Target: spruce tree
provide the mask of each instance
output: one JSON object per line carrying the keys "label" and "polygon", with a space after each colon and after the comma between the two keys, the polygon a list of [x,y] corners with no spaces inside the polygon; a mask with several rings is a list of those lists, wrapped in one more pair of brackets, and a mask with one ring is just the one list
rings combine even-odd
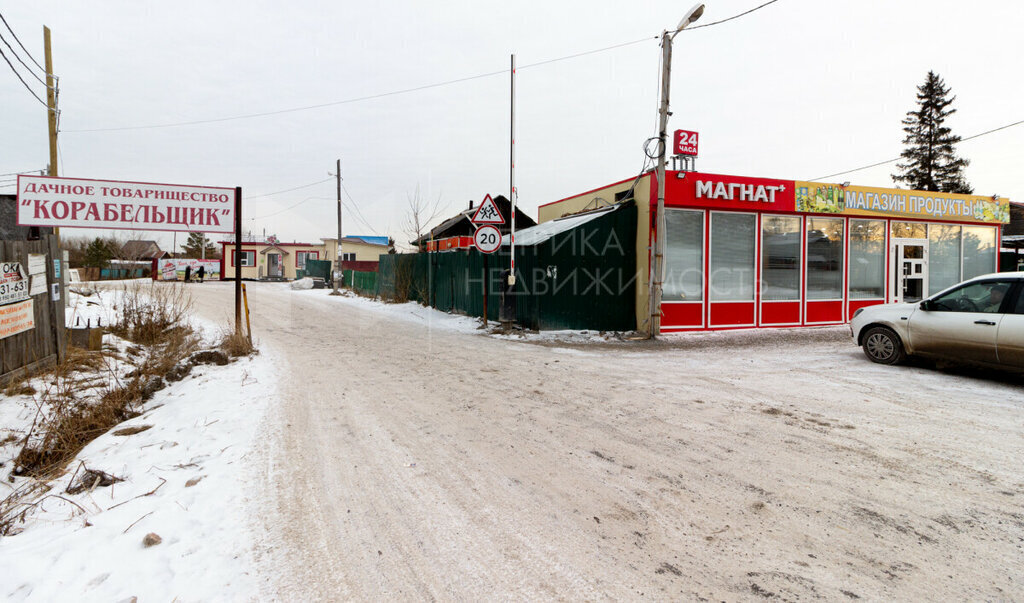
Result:
{"label": "spruce tree", "polygon": [[89,244],[85,250],[83,265],[87,267],[104,268],[108,267],[110,262],[116,255],[116,245],[107,240],[97,237]]}
{"label": "spruce tree", "polygon": [[185,257],[192,258],[199,258],[203,256],[203,249],[205,246],[205,257],[209,259],[217,255],[217,251],[213,243],[206,237],[204,233],[196,232],[190,232],[187,240],[182,246],[185,253]]}
{"label": "spruce tree", "polygon": [[925,83],[917,88],[917,109],[908,112],[906,118],[902,121],[906,135],[903,141],[905,148],[901,154],[906,163],[896,164],[900,172],[891,176],[895,182],[906,184],[909,188],[930,191],[970,194],[974,191],[964,178],[963,171],[970,161],[955,155],[954,147],[962,138],[953,134],[949,128],[943,125],[946,118],[957,110],[949,107],[956,97],[948,97],[950,90],[940,76],[929,70]]}

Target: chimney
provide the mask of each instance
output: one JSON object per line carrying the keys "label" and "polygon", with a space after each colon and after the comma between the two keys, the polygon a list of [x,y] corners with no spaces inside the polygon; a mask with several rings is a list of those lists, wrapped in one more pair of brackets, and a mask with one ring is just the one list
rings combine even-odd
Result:
{"label": "chimney", "polygon": [[469,208],[471,211],[474,207],[474,202],[475,201],[471,200],[469,202]]}

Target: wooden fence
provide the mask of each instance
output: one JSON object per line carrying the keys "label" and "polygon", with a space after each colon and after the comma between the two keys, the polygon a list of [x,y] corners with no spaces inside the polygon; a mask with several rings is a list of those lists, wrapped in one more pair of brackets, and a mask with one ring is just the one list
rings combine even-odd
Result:
{"label": "wooden fence", "polygon": [[[55,272],[54,259],[61,259],[55,235],[46,235],[43,239],[34,241],[6,240],[0,242],[0,262],[20,262],[27,276],[29,254],[44,254],[46,258],[46,292],[29,297],[33,302],[34,328],[0,339],[0,384],[5,384],[22,374],[51,366],[63,360],[65,349],[65,309],[63,296],[67,294],[63,287],[59,288],[61,299],[54,301],[51,296],[52,284],[60,281]],[[61,265],[62,270],[66,270],[66,266]]]}

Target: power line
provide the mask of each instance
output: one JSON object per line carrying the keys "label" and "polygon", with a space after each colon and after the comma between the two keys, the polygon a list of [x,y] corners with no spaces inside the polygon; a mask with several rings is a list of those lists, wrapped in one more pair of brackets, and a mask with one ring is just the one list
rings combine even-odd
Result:
{"label": "power line", "polygon": [[32,55],[25,47],[14,31],[0,12],[0,21],[2,21],[24,52],[37,67],[44,73],[47,71],[36,61]]}
{"label": "power line", "polygon": [[365,218],[359,209],[357,204],[345,185],[342,182],[342,188],[343,190],[349,198],[357,218],[371,231],[376,235],[380,236],[380,233],[373,228]]}
{"label": "power line", "polygon": [[[426,90],[509,73],[509,68],[495,71],[409,88],[331,102],[272,111],[209,119],[140,126],[130,126],[107,128],[81,129],[63,130],[69,133],[79,133],[152,129],[196,125],[262,117],[329,107],[365,101]],[[616,49],[658,39],[654,36],[610,46],[520,66],[516,69],[521,70]]]}
{"label": "power line", "polygon": [[[270,116],[342,105],[426,90],[509,73],[509,68],[495,71],[414,87],[336,101],[278,110],[217,118],[147,125],[64,130],[69,133],[103,132],[166,128],[213,123]],[[519,70],[540,66],[590,55],[658,39],[658,36],[650,36],[641,39],[519,66]],[[769,0],[768,2],[737,15],[715,22],[688,28],[693,29],[721,24],[741,17],[772,4],[779,0]]]}
{"label": "power line", "polygon": [[0,177],[7,176],[15,176],[25,174],[31,174],[40,170],[26,170],[24,171],[14,172],[10,173],[0,174]]}
{"label": "power line", "polygon": [[769,0],[769,1],[742,13],[740,13],[731,17],[710,23],[692,26],[687,27],[687,30],[692,30],[716,25],[730,21],[742,17],[774,3],[779,0]]}
{"label": "power line", "polygon": [[271,217],[290,210],[310,200],[317,199],[325,199],[327,198],[311,197],[307,197],[301,201],[282,209],[269,214],[248,218],[251,220],[256,220]]}
{"label": "power line", "polygon": [[[819,181],[829,179],[834,177],[848,174],[899,161],[903,157],[901,156],[861,167],[811,179],[809,181]],[[960,142],[964,142],[1015,126],[1024,124],[1024,120],[1020,120],[1012,123],[989,130],[961,139]]]}
{"label": "power line", "polygon": [[35,79],[45,86],[47,84],[23,61],[15,50],[2,34],[0,32],[0,39],[10,50],[12,55]]}
{"label": "power line", "polygon": [[332,180],[334,178],[326,178],[318,181],[288,189],[265,194],[249,196],[251,195],[245,195],[245,199],[252,199],[271,196],[310,187]]}
{"label": "power line", "polygon": [[25,87],[36,100],[40,102],[45,108],[49,106],[32,90],[19,73],[3,51],[0,48],[0,54],[10,67],[11,69]]}
{"label": "power line", "polygon": [[329,107],[376,99],[430,89],[501,74],[509,72],[505,70],[492,72],[416,87],[331,102],[272,111],[219,118],[140,126],[130,126],[109,128],[79,129],[63,130],[68,133],[78,133],[154,129],[204,124],[262,117]]}

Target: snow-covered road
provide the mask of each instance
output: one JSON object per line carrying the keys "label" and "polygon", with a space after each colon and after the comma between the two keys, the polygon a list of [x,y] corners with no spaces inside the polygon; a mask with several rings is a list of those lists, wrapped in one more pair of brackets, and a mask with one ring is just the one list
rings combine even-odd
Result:
{"label": "snow-covered road", "polygon": [[[756,597],[852,599],[1011,599],[1024,595],[1024,468],[1024,393],[1017,379],[991,374],[982,379],[925,367],[882,367],[867,362],[842,328],[672,336],[660,342],[570,346],[509,341],[472,332],[471,322],[405,306],[372,309],[365,300],[329,297],[324,290],[294,291],[279,284],[248,284],[254,336],[277,370],[280,400],[265,419],[252,510],[263,597],[296,600],[458,599],[731,599]],[[221,323],[232,310],[231,283],[207,283],[192,289],[198,312]]]}

